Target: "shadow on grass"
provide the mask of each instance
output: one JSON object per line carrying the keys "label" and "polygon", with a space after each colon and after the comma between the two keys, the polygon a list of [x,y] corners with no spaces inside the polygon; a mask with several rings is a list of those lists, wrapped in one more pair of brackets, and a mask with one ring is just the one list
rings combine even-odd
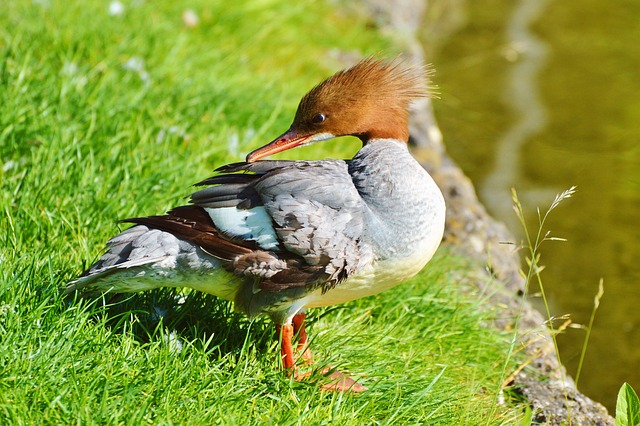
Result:
{"label": "shadow on grass", "polygon": [[233,311],[232,303],[197,291],[185,292],[174,289],[163,289],[131,294],[110,294],[79,297],[69,304],[85,304],[87,309],[98,320],[96,326],[102,324],[116,334],[129,333],[142,344],[169,339],[174,341],[178,340],[187,341],[196,348],[206,351],[213,357],[220,358],[229,355],[237,357],[250,346],[260,353],[268,353],[272,351],[275,338],[273,323],[266,317],[248,319],[245,315]]}

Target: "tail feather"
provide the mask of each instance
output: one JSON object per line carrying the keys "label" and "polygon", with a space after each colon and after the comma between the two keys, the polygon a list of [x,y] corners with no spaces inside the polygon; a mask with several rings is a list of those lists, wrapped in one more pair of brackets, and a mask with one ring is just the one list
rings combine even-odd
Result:
{"label": "tail feather", "polygon": [[[66,285],[65,294],[70,294],[76,291],[88,291],[88,292],[112,290],[116,292],[141,291],[160,287],[159,285],[131,286],[132,282],[128,286],[117,285],[134,276],[141,276],[142,271],[142,267],[151,265],[168,260],[168,256],[158,256],[129,260],[102,267],[95,266],[102,262],[106,264],[109,259],[103,262],[103,258],[88,270],[83,273],[78,279],[70,282]],[[122,274],[123,270],[131,272]]]}
{"label": "tail feather", "polygon": [[[207,254],[190,242],[179,239],[170,233],[142,225],[137,225],[117,235],[108,242],[105,254],[77,279],[68,283],[65,292],[68,294],[78,290],[86,293],[107,291],[122,292],[132,292],[148,290],[161,287],[183,287],[188,279],[181,270],[190,271],[197,275],[204,270],[210,271],[220,267],[220,262]],[[184,264],[187,268],[177,268]]]}

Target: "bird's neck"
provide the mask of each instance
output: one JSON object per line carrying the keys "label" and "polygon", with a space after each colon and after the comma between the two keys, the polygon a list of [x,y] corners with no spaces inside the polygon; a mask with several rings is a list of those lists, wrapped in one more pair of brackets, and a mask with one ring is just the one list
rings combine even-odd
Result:
{"label": "bird's neck", "polygon": [[355,185],[361,196],[369,206],[375,209],[380,208],[386,210],[390,205],[394,205],[399,200],[406,199],[411,196],[412,181],[421,180],[428,176],[426,172],[409,153],[406,143],[396,139],[372,139],[366,143],[349,164],[349,171]]}
{"label": "bird's neck", "polygon": [[356,155],[348,166],[353,181],[368,209],[367,232],[372,244],[377,245],[386,256],[403,255],[415,251],[424,239],[428,238],[433,232],[434,223],[440,221],[439,217],[444,209],[442,194],[430,176],[418,162],[411,156],[405,143],[394,139],[375,139],[369,141]]}

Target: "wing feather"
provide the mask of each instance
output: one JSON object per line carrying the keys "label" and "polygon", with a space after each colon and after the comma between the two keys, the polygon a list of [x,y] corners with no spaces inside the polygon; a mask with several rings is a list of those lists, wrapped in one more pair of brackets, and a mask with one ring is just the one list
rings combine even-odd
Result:
{"label": "wing feather", "polygon": [[363,212],[367,209],[349,175],[347,161],[261,161],[253,163],[234,163],[217,169],[219,174],[200,182],[195,186],[208,186],[191,194],[191,205],[175,208],[165,215],[134,218],[125,221],[160,230],[197,245],[206,253],[222,261],[228,270],[238,275],[251,276],[259,280],[258,287],[266,291],[280,291],[298,287],[322,287],[325,291],[338,284],[356,271],[360,263],[360,237],[363,231]]}

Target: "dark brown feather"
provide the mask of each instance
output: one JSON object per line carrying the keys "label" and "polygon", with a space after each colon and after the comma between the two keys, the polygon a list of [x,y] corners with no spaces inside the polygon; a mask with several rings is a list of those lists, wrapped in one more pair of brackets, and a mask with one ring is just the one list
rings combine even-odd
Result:
{"label": "dark brown feather", "polygon": [[217,229],[208,214],[199,206],[182,206],[172,210],[165,215],[126,219],[122,222],[135,223],[168,232],[183,240],[189,241],[199,246],[208,253],[222,260],[232,261],[238,256],[250,253],[260,247],[253,241],[235,239],[224,234]]}
{"label": "dark brown feather", "polygon": [[[223,166],[216,170],[219,174],[199,182],[196,186],[209,186],[192,194],[191,199],[192,205],[175,208],[164,215],[128,219],[123,221],[142,225],[168,232],[180,239],[188,241],[198,246],[208,254],[225,262],[225,268],[236,275],[251,276],[259,280],[258,288],[270,292],[285,291],[292,288],[307,287],[311,288],[322,287],[324,292],[334,287],[347,277],[346,269],[336,276],[326,272],[326,261],[311,265],[301,255],[285,249],[263,250],[256,241],[230,236],[218,229],[205,208],[234,207],[241,209],[247,209],[263,205],[262,195],[256,187],[262,185],[262,180],[267,178],[274,182],[285,182],[280,176],[287,176],[287,171],[297,170],[299,173],[308,166],[307,162],[275,161],[260,161],[253,163],[240,162]],[[291,185],[298,184],[295,174]],[[274,223],[276,230],[282,226]]]}
{"label": "dark brown feather", "polygon": [[227,269],[238,275],[247,275],[245,270],[257,262],[275,260],[283,260],[286,264],[286,268],[267,279],[262,279],[258,286],[262,290],[271,292],[284,291],[291,288],[301,287],[332,286],[338,283],[327,283],[323,267],[307,265],[301,257],[292,253],[281,251],[273,251],[267,252],[261,249],[255,241],[237,239],[226,235],[219,231],[205,210],[197,206],[181,206],[170,211],[165,215],[125,219],[123,222],[133,223],[168,232],[181,239],[189,241],[203,249],[208,254],[227,262]]}

